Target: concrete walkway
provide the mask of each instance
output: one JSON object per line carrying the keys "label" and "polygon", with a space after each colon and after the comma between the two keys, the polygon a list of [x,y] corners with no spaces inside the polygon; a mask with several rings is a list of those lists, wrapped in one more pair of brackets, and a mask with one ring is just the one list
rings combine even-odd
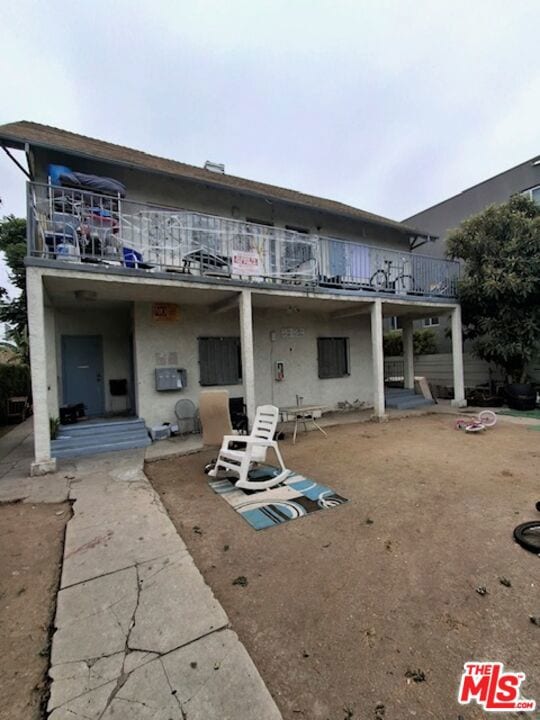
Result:
{"label": "concrete walkway", "polygon": [[9,502],[22,501],[35,503],[44,502],[55,503],[64,501],[68,498],[69,490],[69,477],[72,469],[66,464],[61,471],[47,476],[33,477],[29,476],[30,465],[33,459],[33,444],[32,417],[18,425],[0,439],[0,502]]}
{"label": "concrete walkway", "polygon": [[251,720],[278,720],[282,717],[247,652],[231,629],[225,612],[202,577],[143,471],[144,450],[108,454],[60,465],[58,473],[39,478],[27,478],[29,456],[27,439],[23,430],[4,462],[4,475],[0,479],[0,499],[4,501],[57,502],[69,498],[73,503],[73,515],[67,526],[61,587],[58,593],[50,672],[52,683],[48,708],[50,720]]}

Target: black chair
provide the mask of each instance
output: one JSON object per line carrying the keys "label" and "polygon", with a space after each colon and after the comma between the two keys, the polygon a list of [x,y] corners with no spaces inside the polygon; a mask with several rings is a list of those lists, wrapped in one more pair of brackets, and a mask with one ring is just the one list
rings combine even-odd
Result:
{"label": "black chair", "polygon": [[229,398],[229,409],[232,427],[241,434],[248,434],[248,420],[246,412],[246,408],[243,397],[238,397],[236,398]]}

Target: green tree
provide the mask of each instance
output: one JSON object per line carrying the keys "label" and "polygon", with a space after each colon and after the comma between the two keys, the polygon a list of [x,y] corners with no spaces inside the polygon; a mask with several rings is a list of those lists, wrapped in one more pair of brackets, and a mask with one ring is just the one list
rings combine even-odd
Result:
{"label": "green tree", "polygon": [[9,328],[6,333],[6,342],[0,344],[10,349],[13,353],[13,360],[22,363],[27,363],[29,356],[29,348],[28,333],[26,328],[22,332],[14,328]]}
{"label": "green tree", "polygon": [[[12,283],[20,292],[16,298],[10,298],[5,288],[0,288],[0,321],[6,323],[15,334],[14,339],[27,337],[27,313],[26,280],[24,261],[26,254],[26,220],[10,215],[0,220],[0,251],[3,251],[9,270],[9,276]],[[23,360],[28,361],[27,343]]]}
{"label": "green tree", "polygon": [[539,350],[540,326],[540,207],[526,197],[517,195],[504,204],[491,206],[481,213],[466,220],[448,237],[448,256],[464,261],[459,287],[464,333],[464,337],[473,340],[473,350],[478,357],[502,367],[509,381],[525,382],[527,365]]}

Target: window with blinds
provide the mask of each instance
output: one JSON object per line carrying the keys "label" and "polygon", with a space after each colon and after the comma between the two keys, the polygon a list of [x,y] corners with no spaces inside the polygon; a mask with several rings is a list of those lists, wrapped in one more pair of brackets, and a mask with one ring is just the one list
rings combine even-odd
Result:
{"label": "window with blinds", "polygon": [[349,338],[345,337],[326,337],[317,339],[318,349],[318,376],[322,379],[343,377],[350,375],[349,348]]}
{"label": "window with blinds", "polygon": [[233,385],[242,383],[241,349],[239,337],[198,337],[199,349],[200,386],[206,386]]}

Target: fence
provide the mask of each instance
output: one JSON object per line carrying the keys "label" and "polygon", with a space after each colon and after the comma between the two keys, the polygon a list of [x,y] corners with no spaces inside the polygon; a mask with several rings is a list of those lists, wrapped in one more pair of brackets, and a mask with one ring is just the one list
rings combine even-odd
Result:
{"label": "fence", "polygon": [[[452,388],[454,384],[452,354],[448,353],[420,355],[414,357],[414,376],[423,376],[434,386],[438,386]],[[464,379],[466,388],[471,388],[488,383],[492,380],[503,383],[504,379],[502,372],[498,369],[468,353],[464,353],[463,357],[464,365]],[[396,367],[403,366],[403,357],[387,357],[385,361],[385,369],[388,362],[390,368],[394,362]]]}

